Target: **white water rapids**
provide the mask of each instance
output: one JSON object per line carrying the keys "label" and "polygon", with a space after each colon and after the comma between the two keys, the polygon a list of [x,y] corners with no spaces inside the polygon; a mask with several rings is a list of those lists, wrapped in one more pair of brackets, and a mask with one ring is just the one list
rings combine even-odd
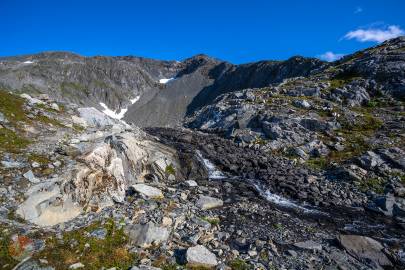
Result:
{"label": "white water rapids", "polygon": [[[297,210],[305,214],[310,214],[327,215],[327,214],[318,210],[312,209],[307,208],[279,195],[273,193],[268,189],[261,187],[258,180],[248,179],[246,181],[256,189],[261,196],[269,202],[277,206],[285,208]],[[208,178],[211,180],[219,180],[229,178],[229,177],[219,170],[216,167],[211,161],[203,157],[203,156],[199,150],[196,150],[197,157],[202,163],[206,169],[208,173]]]}

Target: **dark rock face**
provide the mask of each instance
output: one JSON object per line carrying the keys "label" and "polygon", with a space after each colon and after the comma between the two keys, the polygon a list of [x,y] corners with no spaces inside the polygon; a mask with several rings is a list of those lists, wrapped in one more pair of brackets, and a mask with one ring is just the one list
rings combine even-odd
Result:
{"label": "dark rock face", "polygon": [[173,61],[158,61],[149,59],[133,57],[84,57],[70,53],[54,52],[48,52],[35,55],[16,57],[1,58],[0,71],[1,69],[0,81],[1,85],[10,90],[32,94],[45,93],[59,101],[67,101],[83,105],[90,105],[100,108],[99,102],[104,103],[113,110],[119,110],[131,104],[130,100],[148,91],[152,91],[160,86],[157,82],[160,78],[172,77],[178,70],[178,64]]}

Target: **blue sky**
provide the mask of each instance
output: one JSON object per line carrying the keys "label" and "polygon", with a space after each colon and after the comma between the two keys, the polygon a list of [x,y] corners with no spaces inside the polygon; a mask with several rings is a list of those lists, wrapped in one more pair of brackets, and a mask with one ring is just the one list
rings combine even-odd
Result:
{"label": "blue sky", "polygon": [[348,0],[324,1],[312,0],[291,1],[250,0],[246,1],[232,0],[209,0],[199,1],[195,0],[161,1],[156,0],[142,1],[66,0],[40,1],[0,0],[0,56],[34,53],[47,50],[62,50],[75,52],[84,55],[132,55],[171,60],[181,60],[196,54],[202,53],[235,63],[242,63],[266,59],[286,59],[294,55],[321,57],[331,60],[345,54],[377,44],[384,39],[404,34],[405,24],[405,0]]}

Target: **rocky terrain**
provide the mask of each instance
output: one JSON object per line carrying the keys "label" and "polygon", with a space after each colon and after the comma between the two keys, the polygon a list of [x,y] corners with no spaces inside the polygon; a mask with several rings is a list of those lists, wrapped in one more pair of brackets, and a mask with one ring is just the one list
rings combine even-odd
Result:
{"label": "rocky terrain", "polygon": [[237,66],[201,54],[180,62],[155,60],[132,57],[83,57],[70,53],[52,52],[0,59],[0,269],[151,269],[405,269],[405,147],[404,142],[405,38],[401,37],[330,63],[299,57],[283,61],[265,61]]}

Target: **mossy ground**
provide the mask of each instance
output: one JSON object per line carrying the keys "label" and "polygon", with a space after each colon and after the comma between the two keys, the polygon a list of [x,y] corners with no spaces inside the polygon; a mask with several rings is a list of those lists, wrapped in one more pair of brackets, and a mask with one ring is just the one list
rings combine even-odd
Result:
{"label": "mossy ground", "polygon": [[220,219],[217,217],[202,217],[201,219],[208,222],[209,223],[214,226],[218,225],[220,223]]}
{"label": "mossy ground", "polygon": [[241,259],[235,259],[229,262],[229,266],[234,270],[248,270],[253,268],[243,260]]}
{"label": "mossy ground", "polygon": [[10,248],[11,239],[11,235],[12,235],[11,231],[4,226],[0,224],[0,268],[3,269],[13,269],[14,266],[17,265],[18,261],[14,259],[13,258],[10,253],[9,246]]}
{"label": "mossy ground", "polygon": [[11,153],[18,153],[20,152],[30,144],[29,140],[19,135],[15,132],[9,129],[5,128],[0,128],[0,150]]}
{"label": "mossy ground", "polygon": [[[137,254],[130,252],[128,248],[129,241],[128,236],[124,233],[123,228],[118,228],[113,220],[108,220],[104,225],[94,224],[86,228],[70,232],[64,232],[62,240],[52,237],[48,238],[46,244],[46,248],[37,254],[35,254],[35,258],[42,258],[48,261],[50,266],[54,267],[56,270],[65,269],[70,265],[79,262],[83,263],[86,269],[99,269],[116,267],[116,269],[127,269],[136,264],[138,260]],[[94,230],[104,228],[108,231],[105,239],[100,239],[92,237],[88,234]]]}
{"label": "mossy ground", "polygon": [[[367,151],[372,149],[372,145],[368,142],[370,138],[374,136],[377,131],[382,127],[383,123],[380,119],[374,116],[367,110],[361,109],[362,113],[355,122],[350,122],[344,119],[340,120],[343,127],[335,132],[336,134],[344,139],[343,143],[344,147],[344,151],[333,151],[326,157],[311,158],[305,163],[315,169],[325,169],[332,163],[340,163],[357,156],[361,155]],[[324,136],[320,136],[324,141],[329,139]]]}
{"label": "mossy ground", "polygon": [[169,165],[167,165],[165,169],[166,174],[171,175],[175,175],[176,172],[173,165],[171,164]]}

